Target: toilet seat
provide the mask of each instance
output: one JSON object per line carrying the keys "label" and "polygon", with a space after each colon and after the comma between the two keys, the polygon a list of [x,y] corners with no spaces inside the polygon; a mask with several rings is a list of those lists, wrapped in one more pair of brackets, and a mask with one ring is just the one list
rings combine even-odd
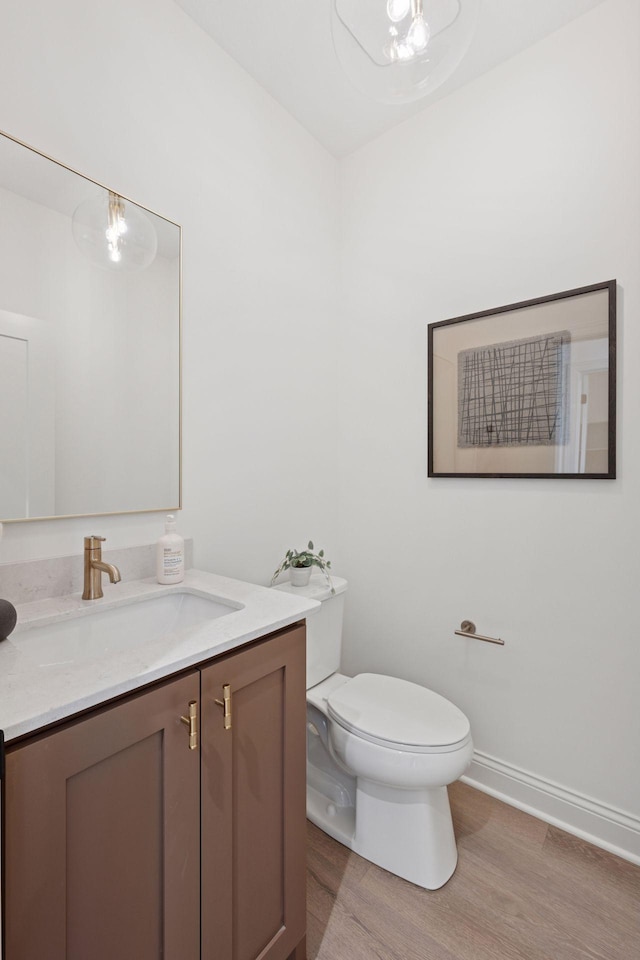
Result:
{"label": "toilet seat", "polygon": [[468,719],[454,704],[429,689],[405,680],[376,674],[360,674],[341,685],[327,697],[327,711],[331,719],[350,733],[376,744],[395,750],[416,753],[438,753],[456,750],[466,745],[470,737],[470,725]]}

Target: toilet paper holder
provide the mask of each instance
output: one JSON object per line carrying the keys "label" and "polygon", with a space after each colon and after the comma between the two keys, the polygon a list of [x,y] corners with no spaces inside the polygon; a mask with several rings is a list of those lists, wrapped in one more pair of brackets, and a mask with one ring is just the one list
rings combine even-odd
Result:
{"label": "toilet paper holder", "polygon": [[463,620],[459,630],[455,630],[455,635],[467,637],[499,645],[504,645],[505,641],[499,638],[494,638],[477,634],[476,630],[476,626],[471,620]]}

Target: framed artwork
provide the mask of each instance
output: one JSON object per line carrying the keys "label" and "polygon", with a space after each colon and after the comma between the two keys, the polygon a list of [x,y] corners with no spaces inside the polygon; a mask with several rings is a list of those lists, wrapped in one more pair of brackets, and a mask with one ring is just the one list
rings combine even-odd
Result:
{"label": "framed artwork", "polygon": [[429,477],[554,478],[615,479],[616,444],[616,280],[592,285],[428,325],[428,473]]}

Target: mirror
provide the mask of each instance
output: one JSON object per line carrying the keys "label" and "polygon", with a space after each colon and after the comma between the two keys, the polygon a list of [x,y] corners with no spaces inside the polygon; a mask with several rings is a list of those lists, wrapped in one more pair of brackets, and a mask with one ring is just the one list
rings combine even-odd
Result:
{"label": "mirror", "polygon": [[180,418],[181,410],[180,356],[181,342],[181,227],[101,186],[6,135],[0,136],[0,520],[5,521],[179,509],[181,502]]}

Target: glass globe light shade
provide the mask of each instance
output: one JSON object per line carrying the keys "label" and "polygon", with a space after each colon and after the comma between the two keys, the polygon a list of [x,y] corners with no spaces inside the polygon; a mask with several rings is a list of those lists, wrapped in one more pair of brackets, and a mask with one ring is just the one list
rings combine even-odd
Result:
{"label": "glass globe light shade", "polygon": [[477,22],[481,0],[331,0],[331,26],[334,49],[345,74],[359,91],[383,103],[398,104],[414,101],[436,89],[454,72],[469,48]]}
{"label": "glass globe light shade", "polygon": [[74,212],[72,220],[73,235],[78,248],[96,265],[107,270],[122,272],[136,272],[149,266],[155,258],[159,241],[154,226],[137,205],[110,191],[103,190],[99,195],[93,196],[82,202]]}

